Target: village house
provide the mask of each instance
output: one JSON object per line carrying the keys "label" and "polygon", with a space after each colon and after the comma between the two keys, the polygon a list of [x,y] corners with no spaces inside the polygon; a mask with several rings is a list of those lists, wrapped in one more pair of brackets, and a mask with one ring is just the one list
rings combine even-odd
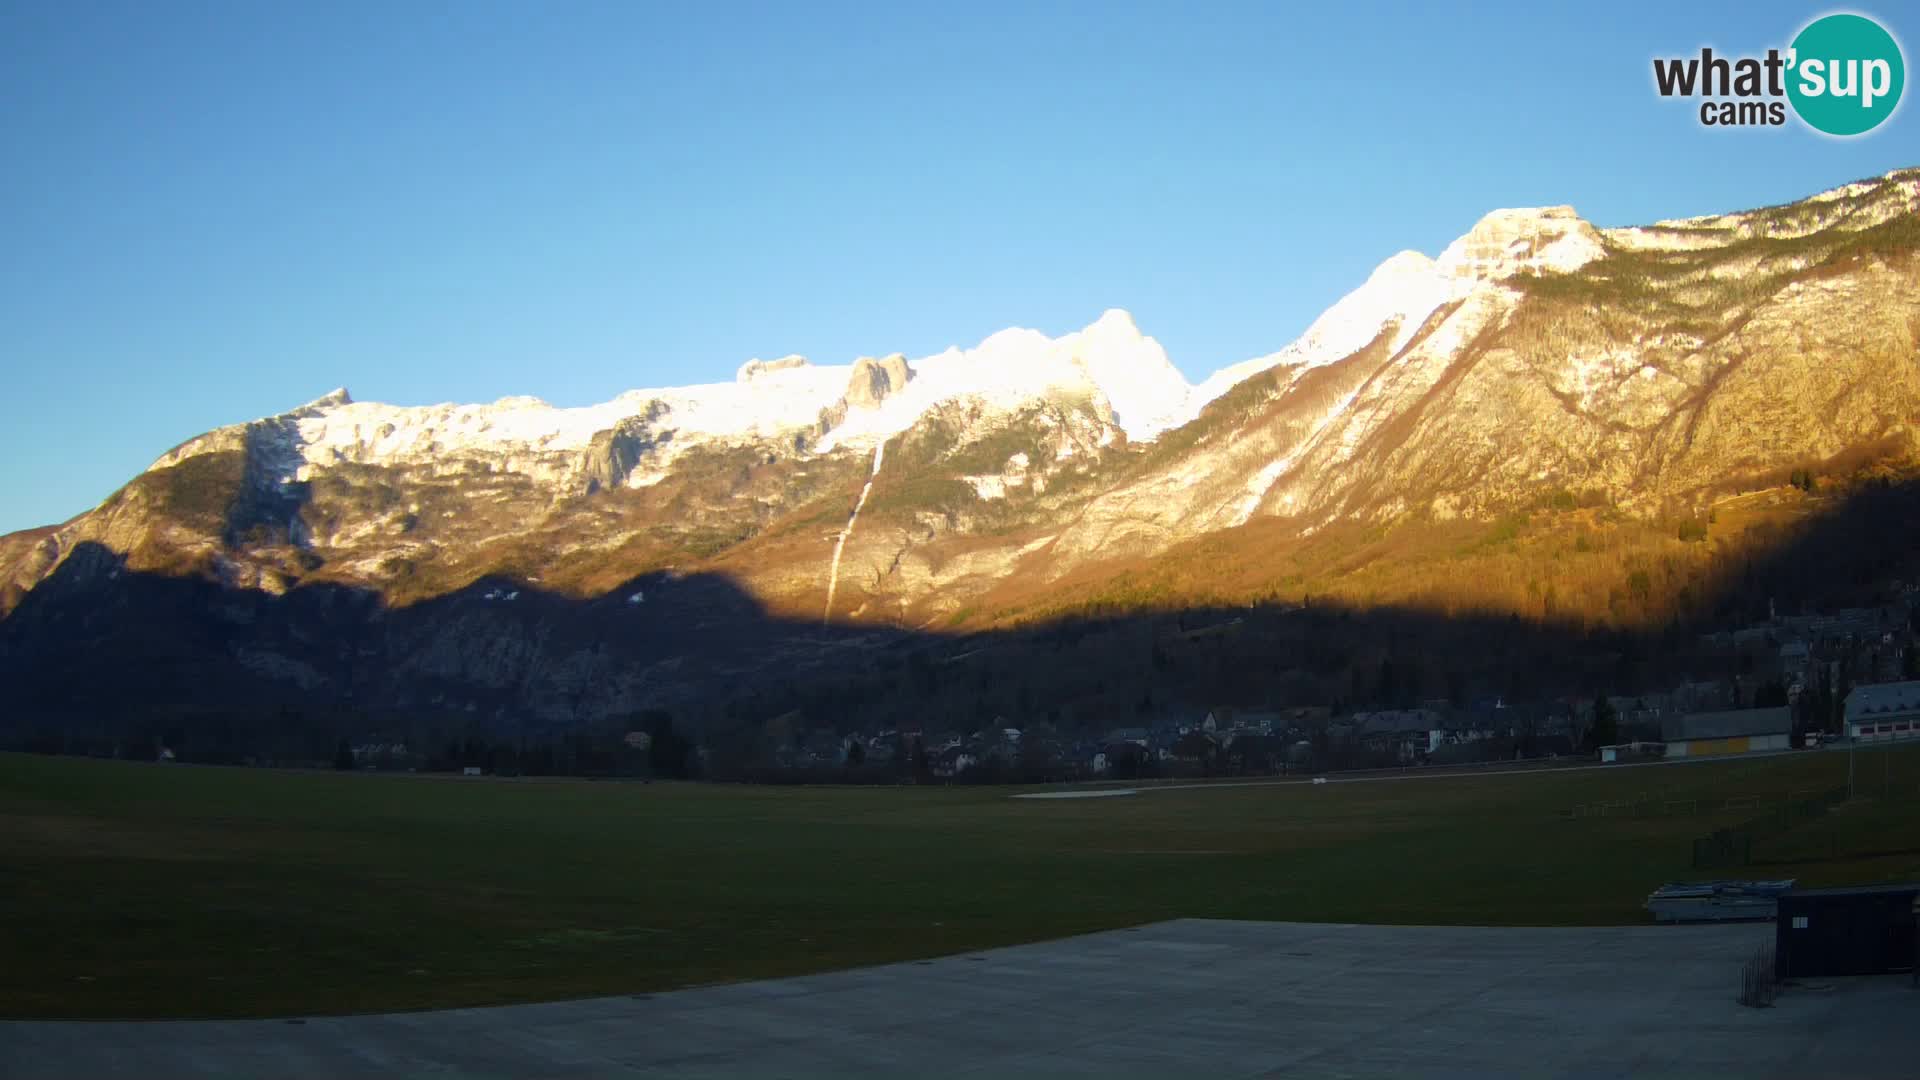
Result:
{"label": "village house", "polygon": [[1172,759],[1192,763],[1201,763],[1211,760],[1219,750],[1219,744],[1211,734],[1202,730],[1194,730],[1181,735],[1171,749]]}
{"label": "village house", "polygon": [[1392,754],[1401,762],[1411,762],[1425,755],[1436,742],[1435,733],[1445,733],[1445,724],[1441,715],[1432,709],[1415,709],[1356,712],[1352,718],[1355,723],[1354,737],[1371,749]]}
{"label": "village house", "polygon": [[865,763],[871,764],[882,764],[891,762],[896,759],[900,747],[904,745],[895,732],[885,732],[866,739],[863,745]]}
{"label": "village house", "polygon": [[1812,659],[1812,651],[1808,643],[1796,640],[1787,642],[1779,646],[1778,654],[1782,674],[1793,681],[1804,681]]}
{"label": "village house", "polygon": [[1844,704],[1845,733],[1851,738],[1874,741],[1920,738],[1920,680],[1857,686],[1852,689]]}
{"label": "village house", "polygon": [[1448,719],[1442,720],[1442,726],[1427,730],[1426,754],[1432,755],[1443,747],[1484,741],[1492,738],[1495,733],[1490,728],[1475,726],[1470,718]]}
{"label": "village house", "polygon": [[1223,750],[1229,769],[1239,773],[1281,771],[1288,763],[1288,746],[1284,736],[1249,731],[1237,735]]}
{"label": "village house", "polygon": [[831,729],[819,728],[808,733],[801,744],[799,758],[800,763],[810,765],[841,764],[845,757],[845,740]]}
{"label": "village house", "polygon": [[977,760],[974,756],[958,746],[949,746],[931,759],[930,770],[935,777],[951,779],[959,775],[975,764]]}

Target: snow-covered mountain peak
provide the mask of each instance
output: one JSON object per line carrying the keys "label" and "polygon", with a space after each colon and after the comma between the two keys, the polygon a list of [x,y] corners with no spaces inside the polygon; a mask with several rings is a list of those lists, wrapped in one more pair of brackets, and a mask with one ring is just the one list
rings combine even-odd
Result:
{"label": "snow-covered mountain peak", "polygon": [[1366,285],[1373,286],[1403,278],[1430,275],[1435,272],[1435,261],[1424,253],[1410,249],[1398,252],[1379,264],[1369,276]]}
{"label": "snow-covered mountain peak", "polygon": [[1497,282],[1520,272],[1571,272],[1606,254],[1599,232],[1568,205],[1545,207],[1498,209],[1485,215],[1435,259],[1415,250],[1402,250],[1381,262],[1361,285],[1331,306],[1297,339],[1278,352],[1229,366],[1196,387],[1188,405],[1189,416],[1245,378],[1280,365],[1313,367],[1336,362],[1361,349],[1391,327],[1388,344],[1396,352],[1442,305],[1463,299],[1484,283]]}
{"label": "snow-covered mountain peak", "polygon": [[292,410],[291,415],[297,416],[310,415],[353,404],[353,400],[346,387],[339,387]]}
{"label": "snow-covered mountain peak", "polygon": [[1131,312],[1120,308],[1109,308],[1102,313],[1099,318],[1080,332],[1088,338],[1138,338],[1143,336]]}
{"label": "snow-covered mountain peak", "polygon": [[1058,344],[1068,350],[1073,361],[1102,393],[1112,408],[1116,423],[1135,441],[1152,439],[1161,432],[1184,421],[1185,402],[1193,390],[1157,340],[1140,332],[1130,313],[1120,309],[1110,309],[1084,330],[1062,337]]}

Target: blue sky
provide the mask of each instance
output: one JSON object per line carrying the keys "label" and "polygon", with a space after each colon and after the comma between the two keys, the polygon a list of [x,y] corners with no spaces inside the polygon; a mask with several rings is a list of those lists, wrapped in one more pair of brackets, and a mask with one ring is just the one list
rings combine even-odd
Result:
{"label": "blue sky", "polygon": [[[1491,207],[1567,202],[1602,226],[1768,204],[1920,161],[1911,105],[1869,137],[1844,142],[1788,130],[1703,130],[1689,105],[1654,96],[1650,57],[1781,45],[1825,4],[1474,5],[1341,3],[1315,15],[1276,4],[857,4],[533,3],[10,3],[0,4],[0,357],[8,406],[0,433],[0,531],[57,521],[91,506],[173,444],[210,427],[281,411],[344,383],[360,398],[413,404],[532,393],[560,405],[588,404],[637,386],[725,380],[745,358],[801,352],[823,363],[897,350],[920,356],[1015,324],[1060,333],[1127,307],[1190,377],[1280,347],[1387,255],[1409,246],[1434,254]],[[1904,10],[1863,8],[1911,42]]]}

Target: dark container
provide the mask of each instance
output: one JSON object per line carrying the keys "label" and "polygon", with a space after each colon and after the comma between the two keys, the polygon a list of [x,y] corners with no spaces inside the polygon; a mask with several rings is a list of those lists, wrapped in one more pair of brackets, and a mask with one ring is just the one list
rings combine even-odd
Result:
{"label": "dark container", "polygon": [[1776,925],[1776,968],[1780,978],[1879,974],[1912,970],[1916,957],[1916,896],[1920,896],[1920,882],[1888,885],[1819,889],[1797,889],[1778,898]]}

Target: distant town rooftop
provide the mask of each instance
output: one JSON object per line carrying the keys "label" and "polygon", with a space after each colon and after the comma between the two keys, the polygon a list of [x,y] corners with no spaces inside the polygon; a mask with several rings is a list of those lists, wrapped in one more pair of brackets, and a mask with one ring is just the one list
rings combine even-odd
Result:
{"label": "distant town rooftop", "polygon": [[1920,710],[1920,681],[1901,682],[1861,685],[1852,689],[1846,700],[1846,712],[1849,717],[1883,713],[1903,712]]}

